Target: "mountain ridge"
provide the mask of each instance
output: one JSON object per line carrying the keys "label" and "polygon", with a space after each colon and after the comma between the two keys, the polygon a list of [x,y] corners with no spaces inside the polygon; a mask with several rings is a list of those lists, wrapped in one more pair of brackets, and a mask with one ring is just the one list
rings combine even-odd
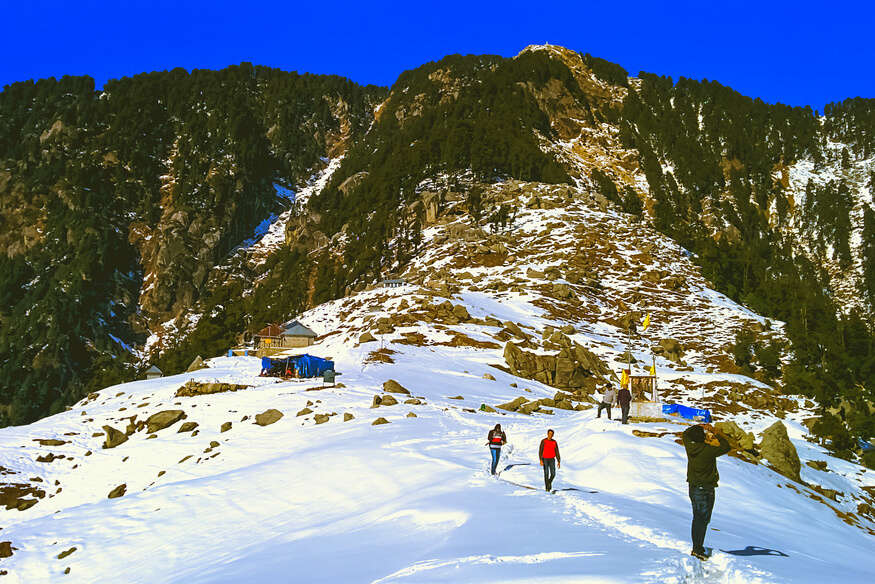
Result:
{"label": "mountain ridge", "polygon": [[[477,190],[508,178],[570,184],[595,192],[602,206],[619,208],[643,218],[690,250],[716,288],[787,324],[792,348],[784,356],[784,386],[817,399],[825,408],[851,396],[854,383],[868,386],[866,364],[872,355],[870,335],[865,329],[870,252],[858,226],[849,234],[842,206],[831,201],[853,201],[846,215],[856,221],[866,208],[866,152],[870,152],[869,101],[851,100],[831,107],[818,123],[810,109],[761,104],[713,82],[677,81],[645,73],[631,78],[620,66],[559,47],[534,45],[510,59],[492,56],[451,56],[404,73],[381,100],[380,89],[366,90],[355,123],[342,119],[343,101],[321,101],[339,136],[347,126],[343,158],[324,185],[291,212],[283,211],[287,243],[271,252],[252,269],[239,262],[240,276],[210,276],[211,264],[226,261],[199,245],[218,236],[221,250],[239,250],[246,233],[235,227],[229,237],[201,230],[186,211],[151,212],[162,227],[159,247],[142,247],[151,232],[148,220],[136,237],[145,266],[137,303],[131,298],[136,279],[129,285],[127,311],[136,306],[138,335],[112,332],[127,345],[143,347],[144,336],[174,323],[160,354],[143,355],[170,371],[181,370],[196,354],[222,352],[265,320],[285,320],[306,307],[361,289],[387,270],[403,267],[417,252],[425,219],[441,216],[448,192],[461,195],[468,211],[498,226],[514,212],[508,204],[482,208]],[[259,159],[271,158],[288,133],[281,126],[245,122],[249,106],[242,102],[234,132],[248,125],[254,184],[259,197],[244,224],[251,226],[268,218],[272,176],[259,171]],[[852,164],[860,167],[846,182],[815,192],[818,203],[799,220],[785,190],[800,198],[798,182],[785,180],[782,161],[811,159],[822,168]],[[178,181],[170,174],[155,175],[156,192],[198,202],[199,190],[235,192],[219,166],[197,162],[207,182]],[[226,72],[244,95],[255,92],[264,103],[285,97],[269,83],[281,73],[246,66]],[[768,349],[772,368],[775,350],[741,338],[734,358],[751,372]],[[71,131],[48,123],[38,138],[49,145]],[[210,122],[199,121],[196,140],[226,140],[227,129],[211,137]],[[824,151],[820,144],[824,136],[847,137],[840,151]],[[3,265],[13,289],[22,261]],[[796,240],[799,222],[815,227],[803,245]],[[6,378],[30,361],[19,359],[6,365]],[[59,382],[52,380],[38,391],[52,395]],[[17,341],[6,337],[6,347],[18,353]],[[209,72],[198,72],[197,79],[222,78]],[[323,157],[341,152],[325,144]],[[862,436],[870,430],[864,423],[853,431]],[[231,224],[240,215],[226,207]],[[75,397],[78,388],[52,406]],[[246,279],[262,283],[251,290]]]}

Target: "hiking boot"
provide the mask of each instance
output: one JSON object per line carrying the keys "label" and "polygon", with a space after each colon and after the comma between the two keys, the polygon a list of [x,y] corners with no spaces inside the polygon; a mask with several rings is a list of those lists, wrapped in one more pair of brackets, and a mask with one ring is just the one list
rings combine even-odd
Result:
{"label": "hiking boot", "polygon": [[707,561],[708,557],[705,551],[706,550],[691,550],[690,555],[702,561]]}

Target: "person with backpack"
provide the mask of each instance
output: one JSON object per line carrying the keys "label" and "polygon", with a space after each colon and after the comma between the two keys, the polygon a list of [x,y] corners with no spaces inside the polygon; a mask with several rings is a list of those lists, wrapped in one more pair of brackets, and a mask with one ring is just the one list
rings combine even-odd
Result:
{"label": "person with backpack", "polygon": [[496,473],[501,451],[501,447],[507,442],[506,435],[502,430],[500,424],[496,424],[494,428],[488,433],[487,442],[491,452],[492,459],[491,474],[495,475]]}
{"label": "person with backpack", "polygon": [[[687,472],[687,479],[693,515],[691,529],[691,533],[693,548],[690,554],[701,560],[706,560],[708,556],[704,546],[704,540],[715,500],[715,491],[719,478],[716,463],[716,458],[728,452],[731,448],[724,434],[709,424],[689,426],[683,433],[682,438],[688,459]],[[714,446],[706,442],[706,430],[717,439],[719,446]]]}
{"label": "person with backpack", "polygon": [[553,438],[554,434],[554,430],[548,429],[546,438],[541,440],[539,448],[539,458],[541,466],[544,468],[545,486],[547,491],[552,491],[552,483],[556,475],[556,469],[561,467],[561,461],[558,444]]}
{"label": "person with backpack", "polygon": [[617,395],[617,400],[621,408],[621,424],[628,424],[628,420],[630,405],[632,398],[631,393],[627,387],[623,385]]}
{"label": "person with backpack", "polygon": [[597,414],[597,418],[599,418],[603,409],[607,409],[607,416],[610,421],[611,419],[611,408],[616,398],[616,393],[611,384],[606,384],[603,389],[603,392],[601,400],[598,406]]}

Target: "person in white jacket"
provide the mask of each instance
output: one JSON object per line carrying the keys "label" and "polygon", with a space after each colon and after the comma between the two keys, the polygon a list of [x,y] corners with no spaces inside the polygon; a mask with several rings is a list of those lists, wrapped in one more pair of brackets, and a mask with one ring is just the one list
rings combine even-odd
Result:
{"label": "person in white jacket", "polygon": [[611,409],[616,401],[616,391],[610,384],[606,384],[603,390],[601,401],[598,406],[597,414],[597,418],[599,418],[603,409],[607,409],[607,416],[610,421],[611,419]]}

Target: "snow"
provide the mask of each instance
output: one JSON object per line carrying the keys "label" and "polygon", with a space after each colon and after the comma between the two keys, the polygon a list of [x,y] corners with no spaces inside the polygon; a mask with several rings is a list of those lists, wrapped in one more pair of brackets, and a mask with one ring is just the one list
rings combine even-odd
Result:
{"label": "snow", "polygon": [[[716,551],[704,566],[689,556],[690,507],[685,484],[686,457],[674,434],[687,427],[678,419],[627,425],[594,417],[594,409],[527,415],[479,411],[519,397],[552,398],[556,389],[503,371],[503,349],[448,345],[457,335],[493,343],[501,328],[484,321],[447,324],[410,319],[372,343],[355,343],[377,318],[394,316],[446,300],[463,305],[473,318],[515,322],[531,336],[528,352],[556,354],[541,338],[547,327],[573,324],[572,338],[619,371],[627,339],[616,318],[631,309],[654,313],[648,336],[636,338],[630,352],[649,367],[651,344],[668,337],[687,344],[684,366],[656,357],[660,391],[675,391],[675,401],[691,405],[733,383],[747,391],[771,390],[766,384],[713,366],[737,329],[766,320],[711,289],[682,247],[622,214],[593,204],[587,193],[510,180],[495,188],[525,191],[512,230],[487,242],[507,245],[508,259],[500,266],[458,265],[478,244],[448,238],[451,222],[425,228],[421,252],[400,275],[409,285],[369,290],[314,307],[297,318],[322,336],[314,346],[293,350],[333,359],[344,387],[323,388],[319,380],[282,381],[258,376],[261,361],[254,357],[215,357],[197,372],[109,387],[64,412],[27,426],[0,429],[0,454],[6,482],[30,483],[47,494],[29,510],[0,510],[1,539],[18,549],[0,564],[10,582],[56,582],[72,582],[189,583],[294,580],[304,582],[562,582],[869,582],[875,580],[875,565],[868,561],[875,523],[859,514],[858,525],[846,525],[838,513],[855,513],[875,475],[810,443],[802,420],[813,413],[801,405],[782,420],[803,461],[802,479],[842,493],[833,502],[767,468],[725,456],[719,460],[721,483],[706,543]],[[140,420],[167,409],[183,409],[199,434],[177,433],[180,422],[150,437],[142,430],[114,449],[101,449],[103,425],[124,430],[131,415]],[[283,244],[291,210],[273,221],[258,241],[236,253],[233,261],[257,265]],[[547,428],[555,429],[563,457],[553,495],[544,491],[536,449]],[[426,402],[371,408],[373,398],[391,377]],[[498,422],[508,434],[498,479],[489,475],[485,435]],[[173,396],[190,379],[252,386],[238,391],[194,397]],[[146,346],[160,349],[162,338],[192,328],[201,314],[195,311],[162,324]],[[741,412],[730,418],[747,431],[760,432],[777,418],[737,403]],[[600,284],[570,284],[568,270],[584,254]],[[295,198],[297,203],[321,189],[340,162],[337,158]],[[640,278],[649,269],[683,277],[678,288]],[[266,428],[253,424],[253,417],[273,407],[285,415]],[[453,281],[453,292],[424,289],[463,270],[474,276]],[[548,295],[552,282],[569,284],[576,298],[567,301]],[[782,555],[733,555],[751,546],[780,551]],[[536,198],[562,204],[550,209],[530,209],[524,204]],[[374,350],[391,349],[392,363],[373,362]],[[397,342],[405,332],[422,335],[422,345]],[[295,415],[305,407],[332,417],[317,425],[313,414]],[[527,275],[558,266],[561,278]],[[35,460],[48,452],[67,457],[47,464]],[[69,440],[62,446],[39,446],[35,439]],[[107,493],[124,482],[125,496],[108,500]],[[827,461],[828,473],[804,465],[813,460]],[[773,322],[769,334],[781,338],[784,323]],[[75,545],[76,551],[60,561],[56,556]],[[391,424],[370,425],[380,415]],[[577,250],[583,237],[592,249]]]}
{"label": "snow", "polygon": [[[334,359],[345,388],[321,388],[320,380],[281,381],[258,376],[261,361],[253,357],[214,357],[206,370],[105,388],[95,400],[28,426],[0,429],[2,465],[18,473],[5,480],[40,476],[49,495],[27,511],[2,511],[3,538],[19,549],[1,563],[9,582],[37,583],[63,580],[68,582],[193,583],[294,580],[305,582],[557,582],[871,582],[875,576],[875,564],[860,560],[871,554],[872,536],[843,522],[829,507],[789,488],[790,481],[766,468],[724,456],[719,462],[721,481],[706,545],[715,547],[714,557],[703,566],[689,556],[690,511],[685,482],[686,458],[673,436],[637,437],[631,431],[678,432],[685,426],[674,421],[625,425],[594,417],[594,410],[575,412],[556,410],[553,416],[478,412],[481,403],[494,405],[519,396],[551,397],[553,388],[515,377],[489,365],[500,361],[500,350],[392,344],[394,364],[363,364],[375,343],[355,346],[348,340],[355,332],[341,329],[305,351]],[[101,449],[102,438],[90,436],[106,423],[123,430],[130,414],[142,419],[164,409],[183,409],[198,425],[198,436],[177,432],[179,423],[148,439],[144,430],[114,449]],[[324,334],[371,314],[367,301],[386,295],[380,307],[387,314],[412,292],[407,288],[367,292],[352,298],[366,303],[348,315],[348,299],[325,304],[300,316],[302,322]],[[825,474],[829,487],[848,493],[875,482],[873,473],[829,456],[803,439],[802,426],[786,421],[801,458],[829,461],[830,474],[803,467],[804,478]],[[461,298],[472,313],[502,316],[539,327],[541,322],[524,300],[466,292]],[[548,427],[555,429],[563,461],[554,488],[584,490],[545,493],[536,448]],[[427,404],[370,408],[372,398],[388,378],[396,379]],[[495,423],[501,423],[509,438],[499,468],[518,463],[496,478],[489,476],[485,434]],[[189,379],[253,385],[248,390],[177,399],[172,394]],[[269,408],[280,409],[285,417],[268,427],[253,425],[253,416]],[[787,556],[736,556],[720,550],[743,550],[749,546],[778,550]],[[338,412],[327,424],[315,425],[312,415],[294,415],[308,404],[317,413]],[[59,447],[39,447],[33,439],[58,437],[71,442]],[[43,465],[34,458],[49,451],[71,457]],[[128,486],[126,496],[108,500],[107,493],[122,482]],[[56,555],[74,545],[77,551],[60,561]],[[389,425],[371,426],[378,415],[389,419]],[[422,324],[414,329],[433,335],[436,331]],[[233,422],[230,432],[219,432],[225,421]],[[221,446],[204,453],[214,439]],[[473,332],[472,324],[453,328]]]}

